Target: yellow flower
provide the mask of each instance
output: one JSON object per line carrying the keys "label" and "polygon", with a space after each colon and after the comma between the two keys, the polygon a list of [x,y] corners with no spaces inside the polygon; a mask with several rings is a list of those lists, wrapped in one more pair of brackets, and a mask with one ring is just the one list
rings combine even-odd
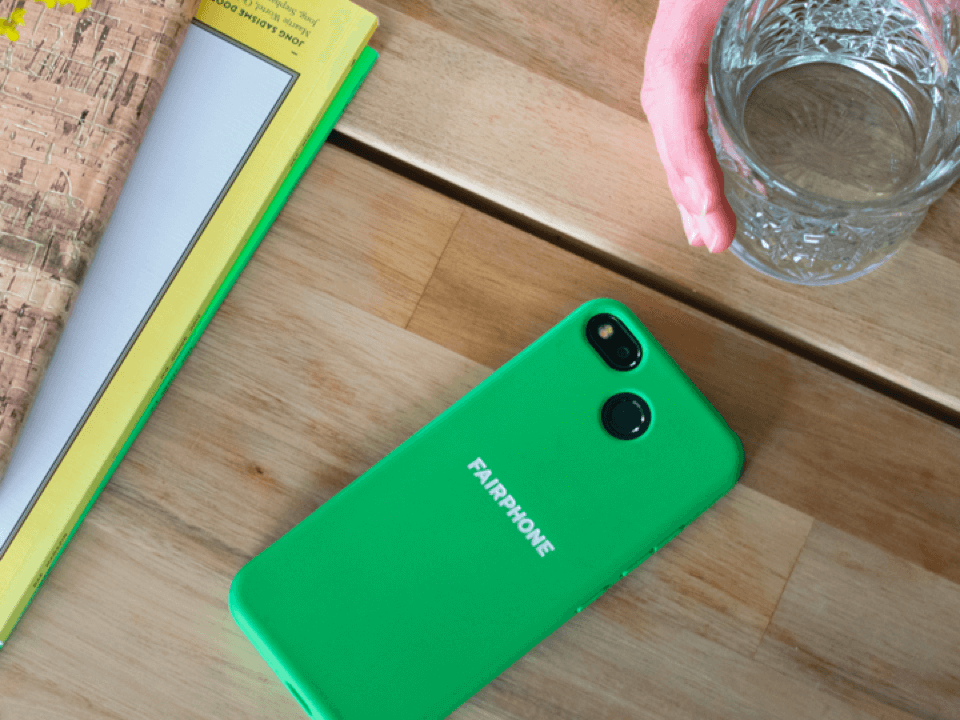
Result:
{"label": "yellow flower", "polygon": [[[0,18],[0,37],[6,36],[10,41],[17,41],[20,36],[16,26],[24,24],[26,12],[24,8],[18,8],[12,12],[8,19]],[[75,13],[78,13],[88,8],[91,4],[92,0],[34,0],[42,3],[51,9],[55,7],[67,5],[72,5]]]}
{"label": "yellow flower", "polygon": [[18,25],[22,25],[25,21],[25,11],[22,7],[13,11],[9,18],[5,19],[0,19],[0,36],[6,36],[9,40],[14,41],[19,40],[19,33],[16,29]]}

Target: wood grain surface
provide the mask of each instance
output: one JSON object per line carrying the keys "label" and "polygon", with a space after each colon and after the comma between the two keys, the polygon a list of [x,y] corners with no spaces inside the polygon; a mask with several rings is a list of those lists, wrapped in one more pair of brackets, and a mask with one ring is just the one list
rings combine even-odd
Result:
{"label": "wood grain surface", "polygon": [[360,0],[382,20],[373,42],[383,56],[363,92],[348,110],[341,130],[355,140],[496,205],[511,215],[615,261],[674,295],[772,338],[796,344],[862,374],[930,401],[960,418],[960,189],[954,188],[936,204],[911,242],[887,265],[860,280],[825,288],[800,288],[756,274],[729,253],[719,257],[688,247],[639,100],[645,49],[657,0],[524,3],[459,0]]}
{"label": "wood grain surface", "polygon": [[299,718],[303,713],[230,619],[225,600],[231,578],[247,560],[346,485],[586,297],[609,295],[623,300],[637,313],[744,439],[748,462],[741,484],[687,530],[453,714],[465,720],[521,720],[555,718],[832,718],[960,718],[960,544],[960,487],[956,486],[960,432],[777,346],[333,146],[325,147],[0,655],[0,718]]}

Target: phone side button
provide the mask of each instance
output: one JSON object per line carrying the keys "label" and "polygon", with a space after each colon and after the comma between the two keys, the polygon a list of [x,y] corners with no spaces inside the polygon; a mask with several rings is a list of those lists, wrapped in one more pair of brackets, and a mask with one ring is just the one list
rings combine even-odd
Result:
{"label": "phone side button", "polygon": [[636,569],[644,562],[655,553],[658,547],[652,548],[630,567],[621,572],[621,577],[625,577]]}
{"label": "phone side button", "polygon": [[579,613],[594,602],[608,590],[612,587],[612,583],[607,585],[600,590],[587,601],[580,606],[576,609],[576,613]]}

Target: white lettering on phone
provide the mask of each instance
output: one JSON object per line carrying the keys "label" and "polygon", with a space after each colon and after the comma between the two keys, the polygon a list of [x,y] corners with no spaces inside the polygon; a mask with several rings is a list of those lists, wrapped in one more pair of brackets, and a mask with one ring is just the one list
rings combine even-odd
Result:
{"label": "white lettering on phone", "polygon": [[538,554],[542,557],[555,549],[554,545],[543,535],[540,529],[535,527],[534,521],[528,517],[526,512],[521,509],[516,500],[496,478],[490,479],[493,473],[479,456],[475,461],[471,462],[467,467],[474,471],[474,475],[488,492],[498,506],[507,510],[507,515],[536,550]]}

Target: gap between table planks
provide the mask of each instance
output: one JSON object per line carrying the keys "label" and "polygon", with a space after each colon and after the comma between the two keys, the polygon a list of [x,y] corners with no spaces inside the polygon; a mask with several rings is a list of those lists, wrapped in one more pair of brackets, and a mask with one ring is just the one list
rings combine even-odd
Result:
{"label": "gap between table planks", "polygon": [[960,219],[960,189],[954,188],[938,202],[912,241],[886,266],[855,282],[824,288],[805,288],[774,281],[750,270],[730,254],[715,258],[687,246],[639,100],[643,55],[657,0],[625,5],[614,0],[528,5],[514,1],[486,5],[458,0],[440,0],[428,4],[411,0],[360,0],[382,20],[372,44],[382,53],[378,66],[348,110],[338,129],[355,141],[484,199],[520,222],[550,229],[568,242],[611,257],[678,297],[784,345],[800,348],[881,387],[914,397],[957,425],[960,418],[960,252],[955,229]]}

